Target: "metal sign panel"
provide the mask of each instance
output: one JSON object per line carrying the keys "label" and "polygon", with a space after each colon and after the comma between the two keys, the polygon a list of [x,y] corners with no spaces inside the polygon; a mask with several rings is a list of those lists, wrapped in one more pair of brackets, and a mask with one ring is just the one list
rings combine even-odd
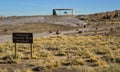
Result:
{"label": "metal sign panel", "polygon": [[33,34],[31,33],[13,33],[13,43],[33,43]]}

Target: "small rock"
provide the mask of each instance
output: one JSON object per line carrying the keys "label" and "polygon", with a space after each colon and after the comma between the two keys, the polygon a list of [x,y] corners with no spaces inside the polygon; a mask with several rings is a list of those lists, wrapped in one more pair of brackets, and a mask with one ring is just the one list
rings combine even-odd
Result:
{"label": "small rock", "polygon": [[54,33],[51,31],[49,31],[49,33]]}
{"label": "small rock", "polygon": [[56,34],[61,34],[61,32],[60,31],[56,31]]}
{"label": "small rock", "polygon": [[83,31],[78,31],[78,33],[83,33]]}

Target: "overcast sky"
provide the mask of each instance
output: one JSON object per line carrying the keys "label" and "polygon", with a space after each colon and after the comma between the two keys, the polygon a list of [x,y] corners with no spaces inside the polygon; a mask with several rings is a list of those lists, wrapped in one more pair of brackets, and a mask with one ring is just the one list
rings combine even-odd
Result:
{"label": "overcast sky", "polygon": [[52,13],[52,9],[55,8],[73,8],[75,9],[75,13],[78,14],[87,14],[92,13],[103,12],[107,11],[120,10],[120,0],[0,0],[0,16],[4,16],[19,15],[47,15],[45,14],[49,15],[47,14],[51,15]]}

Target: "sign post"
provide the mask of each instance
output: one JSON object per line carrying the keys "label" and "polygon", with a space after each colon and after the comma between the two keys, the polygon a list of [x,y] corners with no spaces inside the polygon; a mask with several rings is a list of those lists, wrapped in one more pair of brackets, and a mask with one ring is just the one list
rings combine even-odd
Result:
{"label": "sign post", "polygon": [[31,52],[31,59],[33,55],[33,50],[32,43],[30,44]]}
{"label": "sign post", "polygon": [[17,57],[17,44],[16,43],[30,43],[31,53],[31,57],[32,59],[33,52],[33,48],[32,50],[33,46],[32,48],[33,38],[33,34],[31,33],[13,33],[13,43],[15,43],[15,58]]}
{"label": "sign post", "polygon": [[16,50],[17,46],[16,48],[16,42],[15,44],[15,59],[17,56],[17,48]]}

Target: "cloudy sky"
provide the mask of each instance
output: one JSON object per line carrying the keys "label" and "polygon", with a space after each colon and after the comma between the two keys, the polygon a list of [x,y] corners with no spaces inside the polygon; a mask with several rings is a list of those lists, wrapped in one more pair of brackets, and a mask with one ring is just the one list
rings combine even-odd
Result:
{"label": "cloudy sky", "polygon": [[92,13],[103,12],[107,11],[120,10],[120,0],[0,0],[0,16],[4,16],[19,15],[51,15],[52,13],[52,9],[55,8],[73,8],[75,9],[75,13],[78,14],[87,14]]}

